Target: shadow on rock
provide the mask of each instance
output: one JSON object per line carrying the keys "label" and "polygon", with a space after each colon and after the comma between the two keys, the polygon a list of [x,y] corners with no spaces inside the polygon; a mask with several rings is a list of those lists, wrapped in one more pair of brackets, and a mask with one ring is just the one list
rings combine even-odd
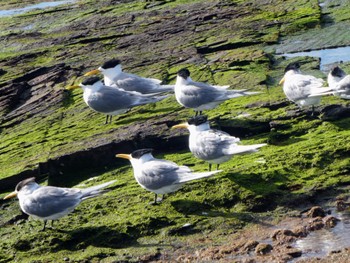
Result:
{"label": "shadow on rock", "polygon": [[75,230],[69,231],[62,231],[68,236],[53,237],[49,242],[50,247],[52,251],[65,250],[76,250],[83,249],[89,246],[101,247],[116,248],[121,248],[126,247],[136,242],[136,238],[135,238],[130,235],[109,228],[105,226],[99,227],[90,227],[80,228]]}

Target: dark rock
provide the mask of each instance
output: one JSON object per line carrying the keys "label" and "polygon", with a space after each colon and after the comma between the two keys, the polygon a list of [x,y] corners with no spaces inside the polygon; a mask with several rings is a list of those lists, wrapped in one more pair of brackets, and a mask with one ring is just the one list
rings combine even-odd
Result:
{"label": "dark rock", "polygon": [[319,206],[314,206],[316,207],[312,207],[307,213],[307,216],[312,218],[319,217],[324,217],[326,216],[326,212]]}
{"label": "dark rock", "polygon": [[273,248],[272,245],[264,243],[259,243],[256,247],[255,249],[255,253],[260,255],[264,255],[270,253]]}
{"label": "dark rock", "polygon": [[297,249],[292,249],[288,250],[286,254],[292,257],[292,258],[296,258],[301,256],[302,255],[302,251]]}
{"label": "dark rock", "polygon": [[321,119],[324,120],[336,120],[344,118],[350,117],[350,107],[345,107],[342,105],[326,105],[321,111],[322,114]]}
{"label": "dark rock", "polygon": [[343,200],[337,200],[336,203],[336,207],[338,211],[343,211],[350,207],[350,203]]}

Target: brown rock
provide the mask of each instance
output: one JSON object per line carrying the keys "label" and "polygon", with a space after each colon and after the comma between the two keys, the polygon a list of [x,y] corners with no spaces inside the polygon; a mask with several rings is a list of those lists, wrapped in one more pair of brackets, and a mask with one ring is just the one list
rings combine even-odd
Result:
{"label": "brown rock", "polygon": [[254,240],[250,240],[242,247],[242,251],[245,252],[251,251],[255,249],[259,244],[259,242]]}
{"label": "brown rock", "polygon": [[282,244],[291,242],[295,241],[295,238],[296,236],[294,232],[288,229],[279,229],[274,232],[272,236],[272,239],[278,241],[279,244]]}
{"label": "brown rock", "polygon": [[292,230],[293,232],[296,237],[306,237],[308,233],[307,228],[306,230],[306,226],[299,226],[297,227]]}
{"label": "brown rock", "polygon": [[314,206],[316,207],[313,207],[308,211],[307,216],[312,218],[319,217],[324,217],[326,216],[326,212],[319,206]]}
{"label": "brown rock", "polygon": [[270,253],[273,248],[272,245],[264,243],[260,243],[256,246],[255,251],[255,253],[259,255],[264,255]]}
{"label": "brown rock", "polygon": [[336,224],[341,220],[333,216],[328,216],[323,219],[323,220],[325,227],[332,228],[336,226]]}
{"label": "brown rock", "polygon": [[307,230],[309,231],[313,231],[318,230],[323,228],[325,224],[324,223],[321,217],[318,217],[313,219],[308,223]]}

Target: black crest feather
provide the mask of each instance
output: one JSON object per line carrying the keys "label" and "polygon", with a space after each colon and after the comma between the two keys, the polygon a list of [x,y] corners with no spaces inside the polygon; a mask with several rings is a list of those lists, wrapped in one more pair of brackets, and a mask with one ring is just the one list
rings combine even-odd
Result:
{"label": "black crest feather", "polygon": [[85,86],[90,85],[92,85],[98,81],[100,81],[100,78],[98,77],[92,77],[85,79],[81,84]]}
{"label": "black crest feather", "polygon": [[184,69],[179,70],[177,74],[185,79],[187,79],[190,75],[190,71],[186,68],[182,68]]}
{"label": "black crest feather", "polygon": [[200,125],[207,122],[207,116],[205,115],[200,115],[198,116],[192,117],[188,120],[188,124],[191,125],[199,126]]}
{"label": "black crest feather", "polygon": [[293,62],[289,64],[288,63],[287,67],[286,67],[284,72],[286,72],[290,70],[299,70],[300,68],[300,64],[297,62]]}
{"label": "black crest feather", "polygon": [[17,192],[21,190],[24,186],[31,182],[35,182],[35,177],[32,177],[21,181],[17,184],[15,189]]}
{"label": "black crest feather", "polygon": [[138,159],[142,157],[144,155],[148,153],[152,153],[153,151],[153,149],[149,148],[145,148],[147,149],[142,149],[136,150],[131,153],[132,158]]}
{"label": "black crest feather", "polygon": [[336,67],[332,68],[331,73],[332,76],[341,77],[343,77],[347,74],[338,66],[334,66]]}
{"label": "black crest feather", "polygon": [[113,59],[109,60],[103,63],[101,67],[101,68],[106,69],[113,68],[121,63],[120,60],[116,59]]}

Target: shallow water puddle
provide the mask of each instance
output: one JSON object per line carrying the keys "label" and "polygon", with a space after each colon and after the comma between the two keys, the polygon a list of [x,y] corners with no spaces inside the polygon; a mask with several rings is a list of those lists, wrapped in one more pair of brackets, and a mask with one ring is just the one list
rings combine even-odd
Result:
{"label": "shallow water puddle", "polygon": [[304,57],[302,56],[316,57],[320,58],[320,69],[324,71],[329,69],[329,65],[336,63],[340,63],[341,61],[345,62],[350,61],[350,46],[345,46],[347,47],[330,48],[326,49],[316,50],[301,52],[291,53],[287,53],[281,54],[282,56],[287,57]]}
{"label": "shallow water puddle", "polygon": [[344,248],[350,247],[350,210],[339,212],[332,210],[332,215],[341,220],[337,224],[334,228],[323,228],[323,229],[311,232],[307,237],[300,239],[295,243],[295,247],[302,251],[302,257],[295,259],[296,260],[304,259],[314,257],[324,257],[332,251],[338,251]]}
{"label": "shallow water puddle", "polygon": [[4,17],[9,16],[21,14],[35,9],[43,9],[51,7],[55,7],[61,5],[74,2],[76,0],[63,0],[65,1],[46,2],[44,2],[32,5],[26,7],[13,9],[5,10],[0,10],[0,17]]}

